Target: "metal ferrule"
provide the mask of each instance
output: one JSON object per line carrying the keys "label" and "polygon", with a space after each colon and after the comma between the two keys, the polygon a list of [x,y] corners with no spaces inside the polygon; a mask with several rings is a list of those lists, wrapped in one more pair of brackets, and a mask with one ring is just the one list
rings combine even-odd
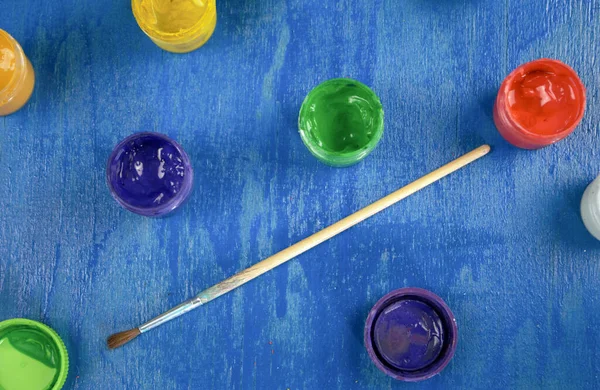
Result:
{"label": "metal ferrule", "polygon": [[168,311],[158,316],[138,327],[139,331],[143,333],[165,323],[186,313],[200,306],[204,303],[202,298],[196,297],[184,302]]}

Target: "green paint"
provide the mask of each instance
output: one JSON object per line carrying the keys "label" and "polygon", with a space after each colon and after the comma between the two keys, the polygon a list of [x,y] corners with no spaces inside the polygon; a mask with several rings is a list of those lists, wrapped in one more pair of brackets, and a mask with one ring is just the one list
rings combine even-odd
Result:
{"label": "green paint", "polygon": [[335,166],[347,166],[358,162],[367,156],[375,147],[381,138],[384,126],[383,117],[383,110],[380,100],[374,92],[362,83],[349,79],[332,79],[321,84],[311,91],[305,100],[300,111],[299,126],[301,136],[308,149],[318,158],[325,163]]}
{"label": "green paint", "polygon": [[56,333],[44,325],[33,321],[21,319],[4,321],[0,323],[0,390],[18,390],[22,389],[39,390],[51,390],[60,389],[64,383],[68,369],[67,353],[64,345]]}

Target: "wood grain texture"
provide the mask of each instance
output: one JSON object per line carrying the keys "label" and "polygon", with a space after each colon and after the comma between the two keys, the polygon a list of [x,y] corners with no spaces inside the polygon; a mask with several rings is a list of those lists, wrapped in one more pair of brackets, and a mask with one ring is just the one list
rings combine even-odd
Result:
{"label": "wood grain texture", "polygon": [[[18,113],[0,120],[0,208],[0,318],[25,317],[49,323],[64,339],[72,359],[67,389],[510,389],[594,389],[600,382],[600,245],[584,229],[577,209],[585,187],[600,171],[599,102],[600,0],[330,0],[218,0],[218,26],[207,46],[186,56],[161,52],[136,26],[128,1],[3,0],[0,26],[21,42],[36,71],[37,84],[30,103]],[[385,293],[404,286],[423,287],[443,297],[457,316],[460,342],[454,359],[441,375],[420,384],[407,386],[383,376],[369,360],[361,338],[368,309]],[[556,57],[575,67],[588,89],[588,107],[582,125],[566,141],[539,151],[520,151],[503,142],[491,120],[493,99],[503,78],[520,63],[541,57]],[[116,350],[108,352],[104,341],[109,334],[139,324],[211,285],[305,237],[484,142],[494,147],[490,156],[235,291]],[[300,140],[296,124],[301,101],[313,86],[332,77],[353,77],[369,85],[380,95],[386,114],[386,129],[380,145],[363,163],[346,169],[327,168],[312,157]],[[105,164],[112,147],[125,136],[140,130],[162,131],[178,140],[193,160],[196,182],[190,201],[176,214],[164,219],[145,219],[121,209],[111,198],[104,182]]]}

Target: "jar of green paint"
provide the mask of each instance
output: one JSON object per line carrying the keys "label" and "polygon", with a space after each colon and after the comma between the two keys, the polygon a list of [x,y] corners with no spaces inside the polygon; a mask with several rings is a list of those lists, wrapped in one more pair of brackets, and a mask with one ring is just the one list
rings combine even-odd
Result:
{"label": "jar of green paint", "polygon": [[0,389],[7,390],[60,390],[64,385],[69,369],[68,353],[62,340],[55,331],[43,324],[32,320],[18,318],[0,322]]}
{"label": "jar of green paint", "polygon": [[383,133],[384,127],[384,112],[379,98],[369,87],[355,80],[343,78],[329,80],[319,85],[310,92],[302,104],[299,117],[299,132],[304,143],[311,153],[321,161],[331,166],[344,167],[357,163],[370,154],[377,145]]}

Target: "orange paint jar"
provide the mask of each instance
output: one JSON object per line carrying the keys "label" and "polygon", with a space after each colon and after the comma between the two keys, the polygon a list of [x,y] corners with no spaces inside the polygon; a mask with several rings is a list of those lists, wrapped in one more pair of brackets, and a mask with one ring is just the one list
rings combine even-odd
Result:
{"label": "orange paint jar", "polygon": [[581,121],[584,115],[586,99],[584,86],[577,74],[571,67],[557,60],[547,59],[540,59],[520,66],[505,79],[500,88],[494,108],[494,121],[499,132],[507,141],[515,146],[526,149],[537,149],[554,143],[570,135]]}
{"label": "orange paint jar", "polygon": [[15,39],[5,31],[0,29],[0,116],[5,116],[13,113],[21,108],[29,99],[32,93],[35,82],[35,78],[34,71],[30,62],[21,47]]}

